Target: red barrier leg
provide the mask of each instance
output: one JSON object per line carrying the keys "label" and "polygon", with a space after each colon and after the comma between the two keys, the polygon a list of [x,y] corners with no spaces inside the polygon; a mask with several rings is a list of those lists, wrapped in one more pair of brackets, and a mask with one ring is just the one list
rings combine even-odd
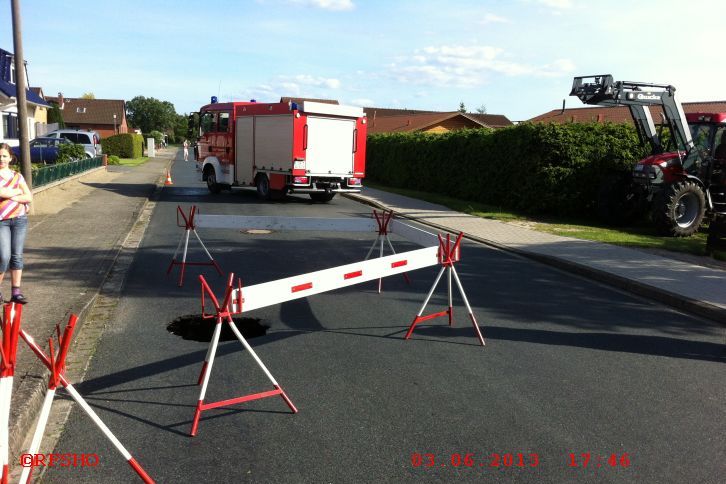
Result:
{"label": "red barrier leg", "polygon": [[[235,325],[232,314],[241,314],[243,302],[241,282],[238,286],[237,299],[232,302],[234,274],[230,274],[224,298],[221,304],[209,287],[203,276],[199,276],[202,288],[202,317],[206,319],[216,318],[214,333],[200,374],[201,386],[200,395],[195,410],[190,435],[196,437],[202,412],[206,410],[234,405],[255,400],[279,395],[288,406],[293,413],[298,413],[297,409]],[[227,324],[241,343],[270,381],[275,389],[257,393],[215,402],[205,403],[205,399],[223,322]],[[214,314],[206,314],[205,303],[205,295],[208,296],[214,308]]]}
{"label": "red barrier leg", "polygon": [[[213,266],[221,276],[223,273],[220,267],[204,244],[196,231],[195,216],[198,212],[196,205],[191,207],[188,215],[183,212],[179,205],[177,208],[177,226],[185,228],[185,232],[182,236],[177,247],[167,270],[167,275],[170,273],[175,265],[181,266],[178,287],[183,286],[184,274],[187,266]],[[189,237],[192,232],[196,238],[209,259],[207,262],[191,262],[187,261],[187,256],[189,241]],[[176,259],[183,241],[184,245],[181,261]],[[180,223],[180,216],[184,223]]]}
{"label": "red barrier leg", "polygon": [[[136,461],[94,411],[66,378],[64,372],[64,368],[57,372],[57,377],[60,383],[103,433],[105,437],[109,440],[124,457],[144,483],[153,484],[153,480]],[[54,358],[49,358],[35,342],[32,336],[21,330],[20,335],[30,348],[52,373],[55,367]],[[70,343],[70,334],[67,339]],[[70,317],[75,318],[75,314]]]}
{"label": "red barrier leg", "polygon": [[18,338],[20,330],[22,311],[22,305],[17,305],[9,302],[2,307],[2,318],[0,325],[2,332],[2,340],[0,344],[0,461],[2,469],[1,483],[7,484],[9,469],[9,422],[14,372],[16,364]]}
{"label": "red barrier leg", "polygon": [[[384,240],[387,242],[392,254],[397,254],[388,236],[388,227],[393,216],[393,211],[387,211],[385,210],[379,214],[378,210],[374,210],[373,214],[378,225],[378,235],[369,250],[364,260],[368,260],[374,248],[378,245],[380,246],[379,257],[383,257],[384,251]],[[378,278],[378,293],[381,293],[382,289],[382,278]],[[401,273],[408,284],[410,284],[410,280],[407,273]]]}
{"label": "red barrier leg", "polygon": [[[441,268],[424,302],[409,328],[404,339],[409,339],[418,323],[431,319],[443,316],[448,316],[450,326],[453,326],[453,308],[452,285],[452,276],[456,283],[466,307],[477,337],[481,345],[484,346],[485,342],[464,290],[454,266],[454,264],[460,260],[460,244],[464,233],[460,233],[452,246],[450,236],[446,235],[446,242],[439,234],[439,260],[441,264]],[[448,308],[447,310],[427,315],[422,315],[445,270],[447,270],[448,292]]]}

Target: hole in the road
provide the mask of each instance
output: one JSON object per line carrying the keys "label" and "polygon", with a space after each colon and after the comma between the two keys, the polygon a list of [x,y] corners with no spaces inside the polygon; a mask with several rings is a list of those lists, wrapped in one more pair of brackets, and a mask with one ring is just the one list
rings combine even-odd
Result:
{"label": "hole in the road", "polygon": [[[176,318],[167,327],[168,331],[186,340],[190,340],[202,342],[210,342],[212,338],[214,329],[216,322],[216,318],[204,319],[199,315],[187,315]],[[269,326],[260,323],[260,319],[256,318],[249,318],[235,317],[233,320],[236,327],[242,334],[245,339],[249,339],[265,335]],[[229,324],[223,321],[220,341],[227,341],[236,340],[236,337],[232,331]]]}
{"label": "hole in the road", "polygon": [[243,233],[255,235],[270,234],[274,231],[271,230],[263,229],[250,229],[242,231]]}

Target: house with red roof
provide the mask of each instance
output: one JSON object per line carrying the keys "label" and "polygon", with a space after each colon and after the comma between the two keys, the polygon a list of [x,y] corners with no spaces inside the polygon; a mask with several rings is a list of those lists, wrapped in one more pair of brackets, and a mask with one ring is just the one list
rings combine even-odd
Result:
{"label": "house with red roof", "polygon": [[68,98],[59,93],[58,97],[45,97],[48,101],[58,105],[67,129],[72,129],[96,131],[101,138],[128,132],[129,130],[125,109],[125,100],[103,99]]}

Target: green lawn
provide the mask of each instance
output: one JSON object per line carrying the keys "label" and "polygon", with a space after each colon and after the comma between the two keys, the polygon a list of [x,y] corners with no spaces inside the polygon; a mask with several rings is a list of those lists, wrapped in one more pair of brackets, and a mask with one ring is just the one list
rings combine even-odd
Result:
{"label": "green lawn", "polygon": [[142,164],[146,162],[149,158],[147,157],[142,157],[140,158],[129,159],[127,158],[121,158],[119,164],[123,166],[137,166]]}
{"label": "green lawn", "polygon": [[[370,187],[442,205],[456,211],[484,218],[506,222],[520,222],[535,230],[558,235],[608,243],[616,245],[660,249],[706,256],[706,232],[704,228],[692,237],[683,238],[659,236],[647,221],[629,227],[609,227],[593,220],[577,220],[551,217],[539,218],[504,210],[499,207],[463,200],[437,194],[390,187],[366,179],[364,185]],[[726,252],[715,252],[714,257],[720,260],[726,260]]]}

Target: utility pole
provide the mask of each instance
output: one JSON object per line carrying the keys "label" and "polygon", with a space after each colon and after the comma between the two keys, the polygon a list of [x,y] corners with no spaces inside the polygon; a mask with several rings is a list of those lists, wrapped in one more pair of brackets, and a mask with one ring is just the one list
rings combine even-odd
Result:
{"label": "utility pole", "polygon": [[28,186],[32,188],[31,160],[30,156],[28,131],[27,98],[26,93],[27,83],[24,59],[22,46],[21,23],[19,0],[11,0],[14,52],[14,57],[16,77],[16,94],[18,114],[19,144],[21,159],[21,172]]}

